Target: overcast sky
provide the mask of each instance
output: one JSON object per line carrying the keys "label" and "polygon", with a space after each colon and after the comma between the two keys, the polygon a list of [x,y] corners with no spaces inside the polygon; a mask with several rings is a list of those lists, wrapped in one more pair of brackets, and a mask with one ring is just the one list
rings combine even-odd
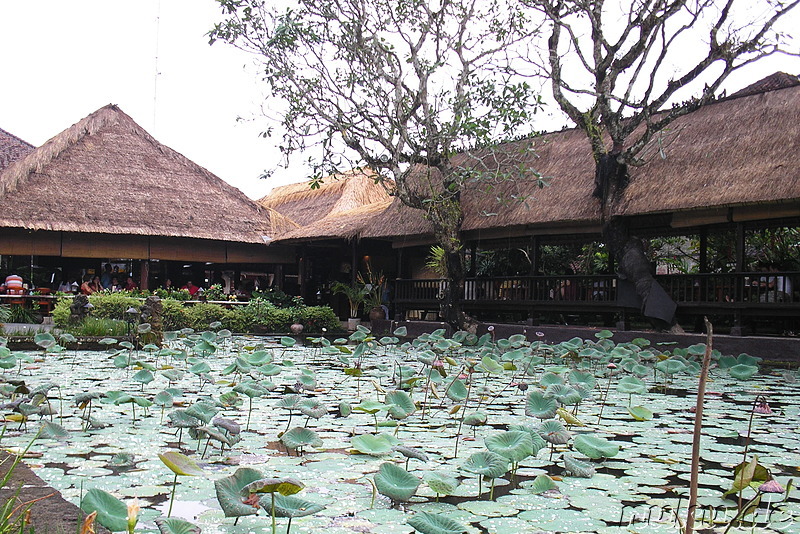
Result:
{"label": "overcast sky", "polygon": [[[178,151],[245,192],[250,198],[260,198],[273,186],[303,180],[306,174],[299,165],[291,170],[278,169],[268,181],[257,178],[264,170],[276,168],[279,157],[272,140],[257,136],[267,125],[259,115],[264,100],[251,57],[221,42],[209,47],[205,34],[222,15],[214,0],[0,0],[0,127],[37,146],[106,104],[114,103],[162,143]],[[730,93],[776,70],[800,74],[798,59],[773,58],[757,68],[731,78],[727,84]],[[800,13],[792,16],[797,23]]]}

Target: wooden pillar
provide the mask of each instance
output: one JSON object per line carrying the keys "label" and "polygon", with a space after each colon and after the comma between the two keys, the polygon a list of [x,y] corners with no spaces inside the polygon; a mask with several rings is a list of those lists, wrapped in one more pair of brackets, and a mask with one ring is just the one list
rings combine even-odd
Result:
{"label": "wooden pillar", "polygon": [[306,250],[306,246],[302,244],[300,251],[300,256],[298,262],[298,274],[299,296],[306,300],[306,291],[307,287],[306,280],[306,269],[307,265]]}
{"label": "wooden pillar", "polygon": [[140,282],[139,287],[143,290],[149,290],[149,279],[150,265],[148,260],[142,260],[140,264]]}
{"label": "wooden pillar", "polygon": [[541,248],[540,237],[537,235],[532,237],[532,246],[531,269],[531,275],[534,276],[538,275],[540,271],[541,261]]}
{"label": "wooden pillar", "polygon": [[359,266],[358,262],[357,249],[357,244],[355,238],[352,241],[352,247],[351,266],[352,264],[351,273],[351,283],[355,286]]}
{"label": "wooden pillar", "polygon": [[404,278],[403,269],[403,261],[402,263],[403,255],[403,248],[398,248],[396,256],[396,278],[400,279]]}
{"label": "wooden pillar", "polygon": [[470,244],[470,259],[469,272],[469,276],[474,277],[476,276],[477,254],[477,246],[474,242]]}
{"label": "wooden pillar", "polygon": [[[735,233],[735,247],[736,273],[742,273],[745,269],[745,228],[742,222],[736,224]],[[745,329],[743,324],[741,311],[738,308],[734,313],[734,324],[731,329],[731,335],[744,335]],[[735,296],[735,303],[741,303],[744,297],[743,295],[744,289],[740,283],[736,283],[734,292]]]}
{"label": "wooden pillar", "polygon": [[708,254],[708,231],[705,227],[699,230],[699,269],[700,273],[709,273]]}

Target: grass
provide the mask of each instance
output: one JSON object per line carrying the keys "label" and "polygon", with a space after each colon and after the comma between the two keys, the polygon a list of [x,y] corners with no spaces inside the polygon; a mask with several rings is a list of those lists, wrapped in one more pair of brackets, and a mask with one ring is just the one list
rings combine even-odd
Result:
{"label": "grass", "polygon": [[77,336],[89,336],[106,337],[111,336],[113,337],[124,336],[128,334],[129,325],[123,321],[112,319],[105,319],[88,317],[80,325],[66,328],[65,331]]}

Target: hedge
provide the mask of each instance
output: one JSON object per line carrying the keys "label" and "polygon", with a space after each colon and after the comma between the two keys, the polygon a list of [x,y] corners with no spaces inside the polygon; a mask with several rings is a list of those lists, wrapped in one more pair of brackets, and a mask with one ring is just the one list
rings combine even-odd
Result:
{"label": "hedge", "polygon": [[[271,332],[279,333],[288,332],[291,324],[298,322],[304,326],[304,333],[321,333],[323,328],[330,332],[341,331],[341,323],[332,309],[326,306],[303,306],[279,308],[266,299],[253,299],[245,305],[232,307],[228,309],[216,304],[202,302],[189,306],[177,300],[167,298],[162,300],[163,312],[162,317],[164,330],[177,330],[188,327],[197,330],[208,329],[210,324],[218,321],[222,323],[223,327],[238,333]],[[138,310],[141,306],[142,302],[130,296],[110,294],[90,295],[90,301],[93,306],[91,316],[95,318],[125,320],[125,311],[132,307]],[[52,314],[56,325],[63,328],[68,326],[71,298],[67,297],[58,300]]]}

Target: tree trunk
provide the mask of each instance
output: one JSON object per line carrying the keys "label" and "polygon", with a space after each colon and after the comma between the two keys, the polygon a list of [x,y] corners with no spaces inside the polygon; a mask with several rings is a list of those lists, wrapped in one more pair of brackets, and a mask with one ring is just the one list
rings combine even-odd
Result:
{"label": "tree trunk", "polygon": [[626,165],[618,163],[616,153],[600,155],[596,163],[595,189],[594,196],[599,196],[603,207],[602,218],[603,224],[602,237],[616,261],[619,276],[622,281],[630,282],[641,302],[641,312],[656,326],[663,329],[680,327],[676,325],[675,316],[676,304],[655,279],[652,273],[651,263],[644,251],[644,246],[641,239],[630,235],[626,220],[612,215],[612,207],[616,198],[625,188],[627,181],[627,172]]}
{"label": "tree trunk", "polygon": [[468,327],[468,322],[462,310],[462,296],[464,292],[465,278],[466,274],[464,269],[462,252],[463,246],[460,235],[460,231],[463,218],[459,195],[455,195],[447,199],[432,203],[428,210],[427,215],[432,224],[435,238],[437,242],[445,251],[445,265],[447,273],[447,283],[441,288],[440,303],[440,314],[443,320],[456,329],[464,329]]}

